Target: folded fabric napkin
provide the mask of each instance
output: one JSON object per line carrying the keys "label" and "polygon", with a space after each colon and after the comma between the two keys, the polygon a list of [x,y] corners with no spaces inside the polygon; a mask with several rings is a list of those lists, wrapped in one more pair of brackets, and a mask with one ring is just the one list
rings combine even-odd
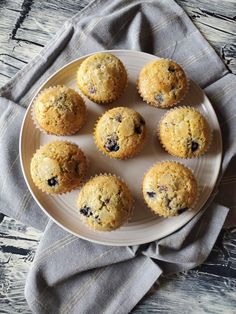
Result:
{"label": "folded fabric napkin", "polygon": [[139,50],[167,58],[172,58],[181,64],[189,76],[203,88],[210,99],[217,113],[222,129],[224,152],[221,177],[230,166],[235,170],[236,104],[235,76],[230,74],[216,53],[197,30],[183,10],[172,0],[126,0],[96,0],[65,24],[50,43],[43,49],[41,53],[0,90],[0,143],[1,147],[0,164],[0,211],[25,223],[44,231],[31,269],[27,279],[25,292],[28,303],[34,313],[128,313],[143,296],[162,273],[172,273],[192,268],[204,261],[210,252],[224,223],[228,210],[224,205],[230,205],[230,197],[233,203],[233,187],[226,200],[221,192],[215,198],[216,190],[207,205],[207,209],[200,212],[185,226],[170,236],[146,245],[130,247],[115,247],[98,245],[78,238],[64,231],[45,216],[32,199],[24,181],[20,167],[18,145],[20,128],[25,109],[41,84],[53,73],[67,63],[85,54],[106,49],[126,49]]}

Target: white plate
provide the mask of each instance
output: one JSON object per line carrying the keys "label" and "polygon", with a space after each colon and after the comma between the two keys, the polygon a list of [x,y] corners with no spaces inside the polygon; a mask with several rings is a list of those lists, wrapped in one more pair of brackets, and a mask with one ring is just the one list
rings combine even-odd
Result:
{"label": "white plate", "polygon": [[[202,207],[208,199],[214,187],[220,168],[222,153],[221,133],[217,118],[212,106],[204,93],[195,83],[191,81],[189,92],[183,103],[184,104],[193,106],[207,117],[213,130],[213,143],[209,151],[203,157],[190,160],[183,160],[175,159],[166,153],[161,147],[156,136],[156,128],[159,120],[166,110],[157,109],[146,104],[140,99],[135,86],[139,72],[145,64],[157,58],[156,56],[140,52],[124,50],[109,51],[122,60],[128,72],[129,80],[128,88],[120,99],[110,105],[102,106],[85,99],[88,110],[88,121],[81,131],[76,135],[68,137],[60,137],[45,135],[35,128],[30,114],[31,104],[26,112],[21,131],[20,142],[20,155],[23,172],[27,185],[35,200],[44,212],[58,224],[68,231],[79,237],[102,244],[120,246],[141,244],[159,239],[177,230],[189,221]],[[135,207],[134,214],[130,222],[119,229],[111,232],[95,232],[86,227],[80,220],[76,210],[75,201],[79,190],[60,196],[50,196],[39,191],[32,181],[30,174],[30,161],[36,150],[42,145],[56,139],[69,140],[77,144],[82,148],[89,160],[89,170],[86,178],[104,172],[117,174],[124,179],[130,188],[135,199]],[[176,217],[165,219],[151,213],[144,203],[141,193],[141,182],[145,171],[156,162],[165,160],[178,160],[191,168],[196,176],[200,189],[200,197],[195,208]],[[144,148],[137,157],[125,161],[112,159],[102,155],[95,146],[92,135],[95,122],[104,111],[117,106],[129,106],[141,113],[146,121],[149,135]],[[88,56],[84,56],[66,65],[49,78],[47,82],[41,86],[40,90],[47,87],[59,84],[64,84],[78,91],[76,84],[76,72],[79,64]]]}

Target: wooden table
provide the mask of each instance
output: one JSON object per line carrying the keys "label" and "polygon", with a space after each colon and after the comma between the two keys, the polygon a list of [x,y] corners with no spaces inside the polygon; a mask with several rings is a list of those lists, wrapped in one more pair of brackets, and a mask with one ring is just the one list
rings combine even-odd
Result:
{"label": "wooden table", "polygon": [[[133,313],[164,313],[169,314],[190,313],[194,314],[209,313],[229,314],[236,313],[236,228],[223,229],[213,250],[205,263],[199,267],[187,272],[159,279],[149,293],[135,308]],[[29,62],[53,36],[61,25],[89,2],[89,0],[78,1],[68,0],[61,1],[57,0],[37,0],[0,0],[0,86],[4,84]],[[0,313],[31,313],[24,297],[25,278],[33,260],[36,249],[42,233],[34,229],[23,225],[19,222],[0,214]],[[222,58],[230,70],[236,74],[236,0],[178,0],[177,2],[185,9],[189,16]]]}

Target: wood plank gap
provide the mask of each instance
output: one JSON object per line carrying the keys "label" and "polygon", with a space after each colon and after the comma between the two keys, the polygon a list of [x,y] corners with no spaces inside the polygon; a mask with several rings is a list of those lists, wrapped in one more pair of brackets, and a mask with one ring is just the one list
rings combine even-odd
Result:
{"label": "wood plank gap", "polygon": [[4,61],[0,59],[0,63],[1,62],[4,64],[9,66],[18,70],[19,70],[21,69],[17,67]]}
{"label": "wood plank gap", "polygon": [[19,13],[23,11],[19,10],[18,10],[6,7],[6,11],[7,10]]}
{"label": "wood plank gap", "polygon": [[33,44],[40,47],[44,47],[44,45],[38,43],[33,41],[28,40],[21,38],[15,37],[11,39],[18,41],[16,42],[21,42],[19,41],[24,42],[29,44]]}
{"label": "wood plank gap", "polygon": [[235,22],[236,21],[236,17],[228,17],[224,15],[212,12],[206,10],[200,9],[201,11],[202,12],[206,14],[207,15],[214,17],[219,18],[223,20]]}
{"label": "wood plank gap", "polygon": [[25,19],[28,15],[31,9],[32,3],[33,5],[33,0],[24,0],[21,6],[20,16],[19,16],[13,29],[11,33],[10,38],[15,39],[16,39],[16,35],[18,30],[21,26]]}
{"label": "wood plank gap", "polygon": [[15,240],[21,240],[33,242],[38,242],[38,240],[28,238],[24,237],[15,236],[11,236],[5,233],[0,232],[0,238],[10,239]]}
{"label": "wood plank gap", "polygon": [[212,28],[221,32],[236,36],[236,34],[234,33],[229,32],[225,30],[223,30],[219,28],[213,26],[205,23],[203,22],[198,21],[197,23],[201,24],[210,28]]}
{"label": "wood plank gap", "polygon": [[0,72],[0,76],[1,75],[10,79],[11,79],[11,77],[7,75]]}
{"label": "wood plank gap", "polygon": [[8,54],[4,53],[0,53],[0,56],[7,56],[14,59],[19,61],[25,64],[29,63],[23,60]]}

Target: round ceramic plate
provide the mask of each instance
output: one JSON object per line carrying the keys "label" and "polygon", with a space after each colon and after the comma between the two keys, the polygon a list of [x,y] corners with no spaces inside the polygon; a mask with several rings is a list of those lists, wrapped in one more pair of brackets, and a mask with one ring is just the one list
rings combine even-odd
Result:
{"label": "round ceramic plate", "polygon": [[[59,225],[68,231],[79,237],[102,244],[119,246],[143,244],[167,236],[184,225],[201,209],[208,199],[215,185],[220,168],[222,152],[221,132],[217,118],[212,106],[205,94],[194,82],[190,81],[189,92],[181,105],[190,105],[202,112],[208,119],[213,131],[213,140],[210,149],[203,157],[190,160],[176,159],[166,153],[161,147],[156,135],[156,129],[160,119],[167,110],[157,109],[146,104],[142,101],[136,90],[136,81],[141,68],[148,62],[158,58],[155,56],[140,52],[124,50],[115,50],[110,52],[122,60],[128,72],[129,84],[123,96],[117,101],[109,105],[98,105],[84,97],[88,110],[88,121],[77,135],[66,137],[60,137],[44,134],[35,128],[31,115],[31,104],[26,112],[21,131],[20,146],[21,165],[26,182],[35,200],[44,212]],[[132,219],[125,225],[119,229],[111,232],[95,232],[91,230],[82,223],[76,211],[76,200],[79,190],[59,196],[49,195],[42,192],[33,184],[30,174],[30,162],[33,155],[40,146],[54,140],[58,139],[71,141],[79,145],[85,153],[89,161],[89,170],[86,178],[104,172],[118,175],[126,181],[135,199],[135,207]],[[156,162],[166,160],[178,160],[192,169],[197,179],[200,190],[198,202],[193,209],[176,217],[166,219],[153,214],[144,203],[141,192],[141,184],[144,173]],[[148,136],[143,150],[136,157],[126,160],[110,159],[98,151],[93,140],[93,131],[95,123],[98,117],[107,110],[118,106],[128,106],[138,111],[144,118],[148,127]],[[88,56],[84,56],[66,65],[49,78],[38,91],[50,86],[64,84],[79,91],[76,82],[76,73],[79,65]]]}

